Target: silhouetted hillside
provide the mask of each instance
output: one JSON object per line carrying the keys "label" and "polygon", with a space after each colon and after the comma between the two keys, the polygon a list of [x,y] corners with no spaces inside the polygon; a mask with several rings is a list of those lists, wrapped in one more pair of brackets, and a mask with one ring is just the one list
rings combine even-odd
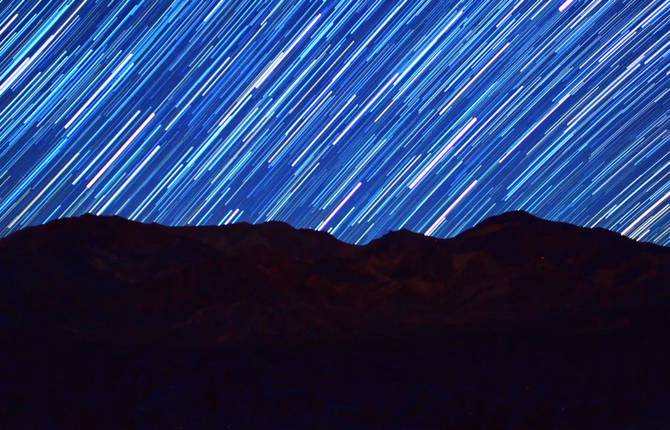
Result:
{"label": "silhouetted hillside", "polygon": [[0,270],[3,274],[2,313],[18,324],[39,322],[85,339],[129,343],[161,342],[175,344],[225,345],[238,342],[268,344],[340,341],[379,336],[413,340],[414,336],[451,330],[453,326],[522,323],[534,328],[536,322],[562,319],[577,324],[576,330],[602,329],[631,323],[630,318],[667,310],[670,280],[670,252],[666,248],[635,242],[603,230],[592,230],[542,220],[517,211],[492,218],[453,239],[440,240],[405,231],[392,232],[366,246],[353,246],[338,241],[329,235],[274,222],[258,225],[241,224],[225,227],[168,227],[142,224],[115,217],[85,217],[62,220],[20,232],[0,242]]}
{"label": "silhouetted hillside", "polygon": [[[0,331],[7,354],[0,360],[5,387],[0,389],[0,415],[17,428],[73,428],[80,425],[115,428],[471,428],[581,428],[653,428],[666,420],[659,406],[670,399],[667,389],[667,328],[670,321],[670,249],[630,240],[612,232],[546,221],[521,211],[493,217],[452,239],[439,240],[404,230],[390,233],[362,247],[343,243],[324,233],[297,229],[279,222],[211,227],[172,227],[136,223],[117,217],[84,216],[26,229],[0,241]],[[39,412],[34,416],[20,405],[33,405]]]}

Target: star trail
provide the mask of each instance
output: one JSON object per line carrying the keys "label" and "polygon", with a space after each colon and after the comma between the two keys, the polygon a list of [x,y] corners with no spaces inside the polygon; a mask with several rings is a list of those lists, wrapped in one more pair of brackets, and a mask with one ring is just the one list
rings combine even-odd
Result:
{"label": "star trail", "polygon": [[614,230],[636,239],[670,245],[670,0],[633,1],[579,0],[424,0],[262,1],[244,0],[0,1],[0,227],[2,236],[29,225],[90,212],[174,225],[214,225],[282,219],[296,226],[324,230],[350,242],[364,243],[399,227],[441,237],[452,236],[493,214],[520,208],[549,219]]}

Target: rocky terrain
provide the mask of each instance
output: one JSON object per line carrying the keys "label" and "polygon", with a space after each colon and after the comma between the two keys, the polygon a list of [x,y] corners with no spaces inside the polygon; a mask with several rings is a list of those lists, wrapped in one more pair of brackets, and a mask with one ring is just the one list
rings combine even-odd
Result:
{"label": "rocky terrain", "polygon": [[635,242],[615,233],[542,220],[522,211],[498,215],[451,239],[435,239],[407,231],[392,232],[362,247],[343,243],[325,233],[297,229],[279,222],[212,227],[170,227],[137,223],[117,217],[84,216],[26,229],[0,241],[0,334],[3,347],[0,362],[0,419],[11,428],[395,428],[401,429],[502,428],[661,428],[668,423],[668,323],[670,319],[670,248]]}

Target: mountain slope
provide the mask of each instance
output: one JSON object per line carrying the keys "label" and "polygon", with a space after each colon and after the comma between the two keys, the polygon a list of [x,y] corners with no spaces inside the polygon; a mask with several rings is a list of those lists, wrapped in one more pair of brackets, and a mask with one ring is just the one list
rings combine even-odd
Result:
{"label": "mountain slope", "polygon": [[142,224],[115,217],[82,216],[27,229],[0,241],[0,271],[4,274],[0,291],[3,313],[18,324],[35,322],[91,340],[138,343],[159,342],[208,345],[324,343],[383,337],[405,340],[430,333],[452,332],[459,327],[501,329],[507,324],[535,329],[541,321],[578,330],[602,329],[662,316],[669,307],[670,249],[630,240],[611,232],[546,221],[520,211],[493,217],[453,239],[440,240],[405,231],[393,232],[364,246],[348,245],[324,233],[295,229],[278,221],[259,225],[240,224],[226,227],[170,227]]}
{"label": "mountain slope", "polygon": [[669,420],[670,349],[667,328],[670,321],[670,249],[632,241],[614,233],[542,220],[518,211],[494,217],[452,239],[440,240],[405,231],[393,232],[362,247],[342,243],[324,233],[296,229],[281,223],[190,228],[140,224],[115,217],[84,216],[26,229],[0,241],[0,429],[337,429],[384,430],[665,429]]}

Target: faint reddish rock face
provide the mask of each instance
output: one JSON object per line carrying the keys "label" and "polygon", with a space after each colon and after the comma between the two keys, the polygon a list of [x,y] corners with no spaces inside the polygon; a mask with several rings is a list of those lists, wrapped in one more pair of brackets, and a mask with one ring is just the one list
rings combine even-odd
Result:
{"label": "faint reddish rock face", "polygon": [[85,338],[126,342],[164,342],[194,344],[327,342],[383,335],[399,339],[469,327],[491,329],[513,323],[530,327],[550,324],[577,330],[607,330],[614,327],[628,327],[666,313],[670,297],[670,249],[632,241],[611,232],[546,221],[520,211],[494,217],[452,239],[441,240],[406,231],[393,232],[364,246],[349,245],[321,232],[299,230],[277,221],[258,225],[240,224],[224,227],[170,227],[142,224],[115,217],[82,216],[27,229],[0,241],[0,272],[2,276],[0,314],[19,324],[41,324]]}

